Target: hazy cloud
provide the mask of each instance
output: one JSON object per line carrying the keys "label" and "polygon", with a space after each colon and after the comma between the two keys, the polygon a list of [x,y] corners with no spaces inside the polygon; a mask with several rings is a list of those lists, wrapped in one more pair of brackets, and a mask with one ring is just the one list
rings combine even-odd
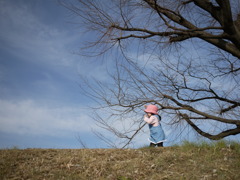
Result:
{"label": "hazy cloud", "polygon": [[16,102],[12,102],[0,100],[0,125],[1,123],[0,130],[1,132],[21,134],[49,135],[56,136],[63,136],[70,132],[86,132],[91,131],[90,118],[83,112],[87,111],[80,108],[82,107],[60,107],[50,108],[46,106],[41,106],[32,100],[28,100]]}

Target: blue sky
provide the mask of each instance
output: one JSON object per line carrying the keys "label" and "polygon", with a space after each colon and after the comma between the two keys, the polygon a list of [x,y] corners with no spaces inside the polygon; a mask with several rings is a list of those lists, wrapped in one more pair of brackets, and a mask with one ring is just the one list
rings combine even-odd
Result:
{"label": "blue sky", "polygon": [[1,29],[0,34],[0,148],[10,148],[16,146],[20,148],[30,148],[34,147],[47,148],[77,148],[81,147],[77,137],[81,137],[90,148],[101,147],[105,146],[93,135],[92,130],[97,128],[92,121],[88,107],[92,102],[81,94],[79,86],[79,75],[90,75],[102,80],[107,77],[103,70],[104,64],[100,64],[94,66],[90,63],[84,63],[81,56],[75,54],[83,41],[87,37],[80,31],[80,27],[73,23],[74,16],[65,8],[59,5],[57,0],[0,0],[0,25]]}

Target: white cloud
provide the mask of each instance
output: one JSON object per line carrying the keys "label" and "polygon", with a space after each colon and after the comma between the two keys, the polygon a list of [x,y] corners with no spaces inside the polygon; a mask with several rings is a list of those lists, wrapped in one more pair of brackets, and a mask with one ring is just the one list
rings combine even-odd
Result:
{"label": "white cloud", "polygon": [[84,110],[79,107],[63,107],[51,108],[44,106],[37,105],[34,101],[30,100],[26,100],[17,102],[13,102],[2,100],[0,100],[0,131],[8,133],[23,134],[43,135],[62,136],[67,135],[65,134],[71,132],[77,133],[90,132],[92,123],[91,123],[91,118],[86,114],[86,110]]}
{"label": "white cloud", "polygon": [[[0,38],[1,40],[0,47],[10,54],[27,61],[37,63],[45,66],[59,73],[65,77],[72,80],[77,77],[76,74],[86,75],[90,75],[97,79],[104,80],[107,75],[105,65],[98,63],[90,63],[78,55],[73,53],[80,45],[83,34],[79,33],[71,24],[67,24],[63,18],[62,20],[62,24],[57,26],[53,23],[47,21],[47,19],[40,19],[34,12],[29,5],[22,3],[16,4],[9,1],[0,2],[1,7],[0,16],[1,27]],[[46,11],[50,16],[52,12],[50,13]]]}
{"label": "white cloud", "polygon": [[[49,64],[64,66],[72,66],[73,60],[72,54],[68,50],[72,43],[80,37],[80,34],[74,35],[64,27],[60,28],[53,25],[42,20],[38,17],[36,15],[31,7],[23,3],[13,3],[10,1],[2,1],[0,14],[1,30],[0,36],[3,41],[8,44],[6,51],[10,51],[11,53],[23,58],[29,61],[38,61]],[[64,26],[64,19],[63,22]]]}

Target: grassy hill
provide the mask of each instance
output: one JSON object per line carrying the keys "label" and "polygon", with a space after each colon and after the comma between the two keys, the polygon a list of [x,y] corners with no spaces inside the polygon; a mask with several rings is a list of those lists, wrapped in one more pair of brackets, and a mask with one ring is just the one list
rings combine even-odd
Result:
{"label": "grassy hill", "polygon": [[240,144],[236,143],[229,144],[222,142],[211,144],[204,143],[198,144],[186,143],[181,146],[157,148],[123,149],[26,149],[22,150],[18,149],[8,149],[0,150],[0,179],[42,179],[70,179],[74,179],[78,180],[83,179],[114,179],[118,180],[137,179],[158,179],[221,179],[225,180],[230,179],[240,179]]}

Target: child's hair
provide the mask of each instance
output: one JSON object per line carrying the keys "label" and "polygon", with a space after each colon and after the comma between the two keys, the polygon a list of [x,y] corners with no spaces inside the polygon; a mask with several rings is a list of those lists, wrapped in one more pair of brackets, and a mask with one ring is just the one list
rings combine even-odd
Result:
{"label": "child's hair", "polygon": [[159,121],[161,121],[161,117],[162,116],[158,115],[153,114],[153,115],[158,116]]}
{"label": "child's hair", "polygon": [[[155,115],[153,116],[158,116],[159,121],[161,121],[161,116],[157,114],[151,113],[150,112],[151,116]],[[147,111],[146,113],[148,113]]]}

